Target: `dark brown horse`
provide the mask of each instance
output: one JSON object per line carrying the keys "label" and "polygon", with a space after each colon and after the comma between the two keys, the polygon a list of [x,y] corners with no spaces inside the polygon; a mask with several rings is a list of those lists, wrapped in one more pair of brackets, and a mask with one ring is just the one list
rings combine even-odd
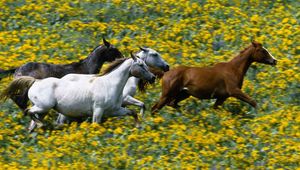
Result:
{"label": "dark brown horse", "polygon": [[253,107],[257,106],[256,102],[246,94],[241,91],[244,77],[250,65],[254,62],[262,63],[275,66],[277,61],[259,42],[253,42],[250,46],[240,52],[240,54],[228,62],[218,63],[211,67],[196,67],[180,66],[165,73],[162,79],[162,95],[159,100],[152,108],[152,114],[153,114],[167,104],[175,108],[178,107],[179,102],[191,96],[193,96],[199,99],[217,99],[214,105],[214,109],[223,104],[228,97],[234,97],[248,103]]}
{"label": "dark brown horse", "polygon": [[[109,61],[109,62],[113,61],[117,58],[123,57],[122,53],[116,48],[108,42],[103,38],[103,45],[98,46],[90,53],[88,57],[80,61],[69,64],[64,65],[60,65],[45,63],[32,62],[25,64],[18,68],[2,72],[2,74],[5,72],[9,74],[15,70],[14,77],[15,78],[22,76],[29,76],[33,77],[37,79],[43,79],[49,77],[55,77],[60,78],[66,75],[71,73],[84,74],[97,74],[101,68],[105,61]],[[13,101],[24,111],[27,107],[28,100],[27,91],[25,93],[14,98],[13,97]],[[0,74],[1,76],[1,71]]]}

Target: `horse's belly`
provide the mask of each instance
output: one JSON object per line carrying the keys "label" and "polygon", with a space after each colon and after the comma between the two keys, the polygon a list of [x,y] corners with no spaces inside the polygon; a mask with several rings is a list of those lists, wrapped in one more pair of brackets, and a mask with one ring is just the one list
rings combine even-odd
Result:
{"label": "horse's belly", "polygon": [[86,99],[84,100],[80,100],[74,101],[76,100],[70,101],[60,101],[57,105],[55,109],[61,113],[67,116],[72,117],[78,117],[91,116],[92,114],[92,101]]}
{"label": "horse's belly", "polygon": [[199,88],[195,90],[190,90],[189,93],[193,96],[200,99],[210,99],[223,97],[227,96],[227,95],[226,91],[221,88],[222,89],[216,88],[212,89],[204,88]]}

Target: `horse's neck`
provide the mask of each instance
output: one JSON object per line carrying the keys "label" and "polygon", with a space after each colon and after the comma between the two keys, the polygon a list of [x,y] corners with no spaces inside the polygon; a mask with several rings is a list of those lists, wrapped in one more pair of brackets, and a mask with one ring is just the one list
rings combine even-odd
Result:
{"label": "horse's neck", "polygon": [[99,73],[100,69],[104,63],[105,61],[101,55],[102,55],[101,50],[99,53],[99,49],[97,49],[101,47],[99,47],[91,53],[88,57],[76,63],[74,63],[62,65],[66,74],[70,73],[89,74],[95,74]]}
{"label": "horse's neck", "polygon": [[130,68],[132,64],[133,60],[131,59],[129,59],[123,62],[120,66],[111,72],[109,74],[105,75],[109,81],[110,85],[111,88],[115,88],[118,92],[115,93],[120,94],[122,94],[124,87],[130,76]]}
{"label": "horse's neck", "polygon": [[239,80],[239,84],[241,85],[243,81],[243,79],[247,71],[252,63],[251,58],[252,54],[253,56],[253,51],[252,47],[249,48],[245,50],[246,51],[240,53],[239,55],[232,59],[229,63],[232,67],[233,70],[235,70],[235,74]]}
{"label": "horse's neck", "polygon": [[99,73],[100,70],[105,61],[104,58],[105,57],[101,57],[103,54],[103,50],[100,50],[101,46],[100,46],[92,52],[87,58],[82,61],[83,65],[87,71],[88,74],[95,74]]}

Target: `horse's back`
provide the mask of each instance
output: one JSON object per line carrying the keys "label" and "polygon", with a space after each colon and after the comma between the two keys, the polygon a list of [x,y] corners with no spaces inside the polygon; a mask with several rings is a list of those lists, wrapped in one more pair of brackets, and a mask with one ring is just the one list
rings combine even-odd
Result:
{"label": "horse's back", "polygon": [[[62,72],[59,65],[50,64],[46,63],[30,62],[23,65],[17,69],[14,75],[15,78],[17,78],[21,76],[29,76],[33,77],[37,79],[41,79],[49,77],[62,77]],[[55,72],[52,70],[56,70]],[[52,68],[57,67],[54,69]],[[58,71],[58,75],[57,73]]]}
{"label": "horse's back", "polygon": [[97,76],[96,74],[68,74],[64,76],[60,79],[64,80],[73,81],[86,80],[90,79],[94,77],[98,77]]}
{"label": "horse's back", "polygon": [[196,97],[201,98],[210,98],[212,94],[216,92],[222,94],[220,93],[224,93],[225,84],[224,79],[224,70],[226,67],[226,63],[220,63],[213,66],[199,67],[180,66],[173,69],[165,75],[164,82],[170,85],[169,89],[170,88],[179,89],[187,88],[190,94],[191,94]]}
{"label": "horse's back", "polygon": [[73,68],[69,68],[69,67],[63,65],[46,63],[32,62],[30,62],[23,65],[17,69],[14,75],[15,78],[17,78],[21,76],[29,76],[33,77],[37,79],[42,79],[50,77],[53,77],[60,78],[68,74],[73,73],[77,73],[78,71]]}

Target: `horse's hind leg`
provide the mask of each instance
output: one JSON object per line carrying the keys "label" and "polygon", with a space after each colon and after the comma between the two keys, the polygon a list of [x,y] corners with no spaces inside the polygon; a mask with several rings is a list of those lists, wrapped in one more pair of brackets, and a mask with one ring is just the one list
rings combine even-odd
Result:
{"label": "horse's hind leg", "polygon": [[227,98],[217,98],[217,99],[214,105],[214,109],[215,109],[219,108],[217,107],[223,104]]}
{"label": "horse's hind leg", "polygon": [[32,132],[37,126],[39,127],[43,126],[43,125],[42,121],[49,109],[46,109],[40,108],[34,105],[35,106],[33,106],[29,109],[26,111],[29,113],[33,120],[31,122],[29,128],[28,127],[29,132]]}
{"label": "horse's hind leg", "polygon": [[58,113],[58,116],[56,122],[57,125],[61,125],[66,123],[67,118],[62,114]]}
{"label": "horse's hind leg", "polygon": [[184,89],[182,90],[176,95],[174,100],[172,100],[169,104],[168,102],[168,106],[170,106],[174,108],[179,108],[180,106],[178,104],[179,102],[191,96],[190,95],[188,92],[189,91]]}
{"label": "horse's hind leg", "polygon": [[151,112],[153,116],[155,113],[156,112],[159,110],[167,104],[173,99],[168,96],[161,96],[159,101],[152,107]]}

